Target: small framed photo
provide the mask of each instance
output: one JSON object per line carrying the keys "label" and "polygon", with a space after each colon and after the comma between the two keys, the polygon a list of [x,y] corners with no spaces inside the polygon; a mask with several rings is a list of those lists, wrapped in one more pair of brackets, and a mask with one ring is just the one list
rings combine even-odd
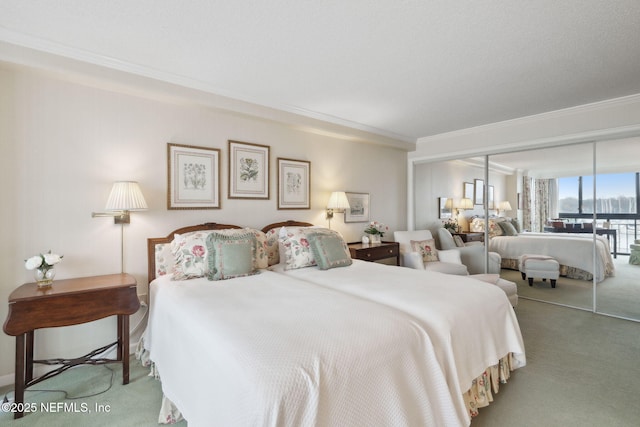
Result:
{"label": "small framed photo", "polygon": [[474,179],[474,204],[477,205],[483,205],[484,203],[484,180],[482,179]]}
{"label": "small framed photo", "polygon": [[277,158],[278,172],[278,204],[277,208],[282,210],[287,209],[310,209],[310,162],[306,161],[282,158]]}
{"label": "small framed photo", "polygon": [[234,141],[228,141],[229,153],[229,180],[228,199],[269,199],[269,170],[270,160],[269,156],[270,146]]}
{"label": "small framed photo", "polygon": [[469,182],[464,182],[463,185],[463,198],[468,198],[468,199],[473,201],[474,199],[474,184]]}
{"label": "small framed photo", "polygon": [[492,185],[488,185],[488,192],[487,196],[488,200],[488,209],[495,209],[494,194],[494,186]]}
{"label": "small framed photo", "polygon": [[370,195],[367,193],[345,192],[346,195],[349,202],[350,208],[345,211],[345,218],[344,223],[370,222]]}
{"label": "small framed photo", "polygon": [[220,149],[167,143],[168,161],[168,182],[167,209],[220,209]]}
{"label": "small framed photo", "polygon": [[524,208],[523,204],[524,206],[523,200],[522,193],[517,193],[517,209],[521,210],[525,209]]}
{"label": "small framed photo", "polygon": [[439,211],[438,209],[439,218],[442,219],[447,219],[452,218],[452,203],[450,198],[444,197],[438,197],[438,203]]}

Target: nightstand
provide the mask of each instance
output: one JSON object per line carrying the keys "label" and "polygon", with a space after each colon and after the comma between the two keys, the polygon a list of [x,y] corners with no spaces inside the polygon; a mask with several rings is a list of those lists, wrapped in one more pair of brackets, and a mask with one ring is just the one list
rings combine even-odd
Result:
{"label": "nightstand", "polygon": [[459,233],[452,233],[452,235],[456,235],[460,236],[463,242],[465,243],[477,241],[479,242],[483,242],[484,240],[484,233],[482,232],[461,232]]}
{"label": "nightstand", "polygon": [[[136,290],[136,280],[132,275],[124,274],[117,274],[60,280],[56,280],[50,288],[38,288],[37,283],[27,283],[17,288],[10,294],[8,315],[3,328],[5,333],[16,337],[15,372],[15,401],[18,409],[23,407],[25,389],[80,364],[90,364],[94,365],[118,362],[123,364],[123,384],[129,384],[129,315],[135,313],[139,307],[139,301]],[[79,358],[68,359],[34,360],[34,329],[75,325],[96,320],[117,314],[117,341],[95,350]],[[62,365],[38,378],[33,378],[33,363],[55,365]],[[117,354],[115,359],[93,358],[117,345]],[[15,411],[14,418],[22,418],[23,412]]]}
{"label": "nightstand", "polygon": [[375,261],[395,257],[396,259],[396,265],[400,266],[400,258],[399,243],[395,242],[384,242],[377,244],[372,244],[352,243],[348,244],[351,258],[367,261]]}

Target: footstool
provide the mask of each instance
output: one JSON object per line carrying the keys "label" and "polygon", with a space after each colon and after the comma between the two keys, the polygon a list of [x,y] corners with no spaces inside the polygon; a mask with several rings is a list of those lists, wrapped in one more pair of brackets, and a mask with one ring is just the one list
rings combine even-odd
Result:
{"label": "footstool", "polygon": [[552,257],[544,255],[530,254],[525,254],[520,257],[519,262],[519,271],[521,272],[523,280],[528,278],[529,286],[533,286],[533,278],[539,278],[543,280],[550,279],[552,289],[556,287],[556,281],[559,276],[559,263]]}
{"label": "footstool", "polygon": [[468,276],[484,282],[490,283],[498,287],[504,291],[511,304],[514,308],[517,306],[518,302],[517,286],[514,282],[504,279],[500,278],[499,274],[476,274]]}

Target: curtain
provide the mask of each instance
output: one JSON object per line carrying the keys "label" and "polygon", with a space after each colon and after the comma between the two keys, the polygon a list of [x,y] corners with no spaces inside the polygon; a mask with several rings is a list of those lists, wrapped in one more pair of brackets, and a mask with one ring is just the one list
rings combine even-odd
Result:
{"label": "curtain", "polygon": [[523,229],[535,232],[543,232],[547,221],[552,218],[556,218],[558,214],[557,207],[558,184],[556,179],[534,179],[525,175],[523,178]]}
{"label": "curtain", "polygon": [[533,179],[527,176],[523,176],[523,189],[522,193],[523,203],[523,230],[533,231],[533,220],[532,216],[533,212],[532,207],[532,194]]}

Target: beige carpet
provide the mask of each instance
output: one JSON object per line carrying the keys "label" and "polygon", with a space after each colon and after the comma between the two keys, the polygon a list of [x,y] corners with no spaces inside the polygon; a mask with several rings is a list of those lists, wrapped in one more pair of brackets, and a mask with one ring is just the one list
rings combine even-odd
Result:
{"label": "beige carpet", "polygon": [[[614,277],[609,277],[597,284],[597,312],[605,313],[640,320],[640,266],[628,264],[628,256],[621,256],[614,260],[616,271]],[[593,289],[592,282],[560,277],[555,288],[551,288],[549,281],[535,280],[533,286],[529,286],[527,281],[522,279],[518,271],[502,269],[501,277],[514,282],[518,285],[518,293],[520,297],[552,302],[592,310],[593,304]]]}
{"label": "beige carpet", "polygon": [[472,422],[472,427],[491,427],[502,426],[525,427],[554,426],[609,427],[636,426],[640,417],[640,406],[638,402],[638,389],[640,382],[640,368],[638,364],[640,352],[640,324],[633,322],[540,302],[521,300],[516,311],[523,334],[527,356],[527,366],[515,371],[507,384],[502,386],[493,404],[480,410],[479,415]]}

